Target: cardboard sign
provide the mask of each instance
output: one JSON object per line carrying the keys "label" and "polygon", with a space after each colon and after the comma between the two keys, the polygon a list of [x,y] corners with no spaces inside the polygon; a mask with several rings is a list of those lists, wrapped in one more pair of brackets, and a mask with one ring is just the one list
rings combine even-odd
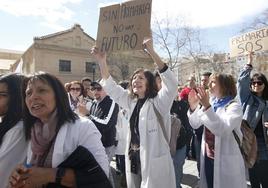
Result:
{"label": "cardboard sign", "polygon": [[244,55],[248,52],[254,51],[255,52],[261,51],[268,50],[268,27],[246,33],[242,35],[234,37],[231,38],[229,42],[231,51],[230,56],[232,57]]}
{"label": "cardboard sign", "polygon": [[133,0],[121,4],[117,4],[101,8],[100,12],[96,45],[102,51],[110,52],[123,51],[138,50],[142,49],[142,44],[144,37],[150,37],[151,35],[150,24],[151,18],[152,0]]}

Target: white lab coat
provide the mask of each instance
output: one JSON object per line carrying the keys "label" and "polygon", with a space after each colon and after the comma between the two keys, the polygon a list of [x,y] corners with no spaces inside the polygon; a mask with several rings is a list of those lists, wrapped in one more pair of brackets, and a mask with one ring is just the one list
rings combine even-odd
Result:
{"label": "white lab coat", "polygon": [[[80,117],[80,119],[76,120],[75,123],[65,123],[60,129],[57,135],[52,156],[52,167],[55,168],[69,156],[79,145],[83,146],[89,150],[93,155],[108,177],[109,172],[109,168],[108,159],[101,141],[101,135],[96,127],[93,122],[88,119]],[[30,163],[32,154],[31,148],[29,146],[27,157],[27,162]]]}
{"label": "white lab coat", "polygon": [[[155,106],[162,116],[165,123],[165,128],[169,139],[170,137],[171,126],[170,119],[170,110],[173,100],[176,95],[176,91],[177,83],[174,75],[169,68],[165,72],[160,74],[162,81],[162,87],[155,98],[146,100],[140,111],[139,122],[140,144],[141,175],[142,177],[141,188],[174,188],[176,187],[173,163],[170,153],[169,146],[165,139],[161,128],[154,110],[153,105]],[[124,109],[128,109],[131,115],[137,102],[137,100],[130,97],[129,93],[120,86],[117,86],[110,76],[107,80],[102,80],[101,83],[106,91],[116,103]],[[126,173],[128,188],[136,188],[134,184],[130,180],[131,176],[130,167],[130,162],[128,156],[128,150],[130,142],[130,129],[127,136],[127,145],[125,153],[126,158]]]}
{"label": "white lab coat", "polygon": [[6,188],[8,185],[8,180],[10,175],[17,165],[22,163],[25,161],[26,157],[27,149],[28,145],[25,139],[23,128],[23,122],[19,121],[16,125],[7,132],[3,138],[3,141],[0,147],[0,187],[2,188]]}
{"label": "white lab coat", "polygon": [[[240,128],[242,117],[242,109],[240,105],[236,102],[232,102],[227,108],[224,106],[217,109],[216,114],[211,106],[207,111],[203,111],[203,108],[199,109],[198,107],[193,113],[188,112],[189,121],[191,125],[194,129],[198,128],[202,124],[206,126],[215,136],[215,143],[214,166],[214,188],[246,188],[245,167],[243,159],[237,143],[232,132],[234,130],[238,135],[241,141],[242,135]],[[200,188],[207,188],[204,163],[205,147],[205,132],[204,130],[202,138],[200,158],[201,164],[201,169]]]}
{"label": "white lab coat", "polygon": [[129,115],[126,110],[120,109],[118,115],[118,117],[116,127],[116,139],[118,142],[116,147],[115,148],[115,154],[118,155],[125,155],[127,140],[128,129]]}

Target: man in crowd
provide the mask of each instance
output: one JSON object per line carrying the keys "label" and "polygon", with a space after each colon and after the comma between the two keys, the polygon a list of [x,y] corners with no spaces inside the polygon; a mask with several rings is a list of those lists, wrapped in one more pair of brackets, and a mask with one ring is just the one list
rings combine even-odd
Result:
{"label": "man in crowd", "polygon": [[[201,143],[203,131],[203,127],[205,126],[201,126],[197,129],[194,129],[194,143],[196,159],[197,163],[197,167],[199,175],[200,175],[200,159]],[[207,91],[209,84],[209,76],[213,73],[209,72],[206,72],[201,75],[201,81],[200,86],[206,89]]]}
{"label": "man in crowd", "polygon": [[[91,85],[91,90],[93,93],[95,98],[90,109],[89,113],[89,117],[93,122],[96,126],[100,132],[102,136],[101,140],[105,149],[109,162],[110,163],[112,159],[115,154],[116,131],[116,127],[119,109],[119,107],[106,93],[98,82],[92,82]],[[111,172],[109,176],[109,180],[110,179],[113,186],[114,188],[114,182]]]}
{"label": "man in crowd", "polygon": [[113,156],[114,156],[115,144],[116,128],[118,112],[119,112],[119,108],[117,104],[109,97],[98,82],[92,82],[91,85],[91,89],[93,93],[95,98],[93,102],[89,113],[89,117],[94,123],[102,135],[102,142],[106,150],[107,155],[110,161],[111,161]]}

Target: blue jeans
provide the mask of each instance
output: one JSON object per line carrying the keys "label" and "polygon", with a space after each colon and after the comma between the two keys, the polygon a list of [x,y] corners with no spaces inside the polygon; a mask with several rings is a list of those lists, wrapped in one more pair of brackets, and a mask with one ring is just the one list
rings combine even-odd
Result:
{"label": "blue jeans", "polygon": [[205,171],[207,184],[207,188],[213,188],[214,180],[214,159],[212,159],[208,157],[207,156],[205,153]]}
{"label": "blue jeans", "polygon": [[173,157],[173,161],[175,173],[176,179],[176,188],[181,188],[181,182],[183,175],[183,166],[185,162],[186,154],[186,145],[181,148],[177,150],[175,156]]}

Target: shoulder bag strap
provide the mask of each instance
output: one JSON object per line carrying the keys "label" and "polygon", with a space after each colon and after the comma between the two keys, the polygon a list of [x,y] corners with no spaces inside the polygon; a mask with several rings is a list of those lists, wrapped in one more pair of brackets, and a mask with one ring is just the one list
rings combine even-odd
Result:
{"label": "shoulder bag strap", "polygon": [[159,123],[161,128],[166,141],[167,141],[168,145],[169,143],[166,131],[164,124],[163,118],[162,117],[158,110],[156,108],[153,102],[153,107],[156,115],[157,117],[157,119]]}
{"label": "shoulder bag strap", "polygon": [[[237,143],[241,152],[242,152],[241,143],[240,139],[239,138],[239,137],[235,131],[234,129],[232,132]],[[225,110],[227,110],[227,108],[233,103],[237,101],[233,100],[231,101],[226,105]]]}

